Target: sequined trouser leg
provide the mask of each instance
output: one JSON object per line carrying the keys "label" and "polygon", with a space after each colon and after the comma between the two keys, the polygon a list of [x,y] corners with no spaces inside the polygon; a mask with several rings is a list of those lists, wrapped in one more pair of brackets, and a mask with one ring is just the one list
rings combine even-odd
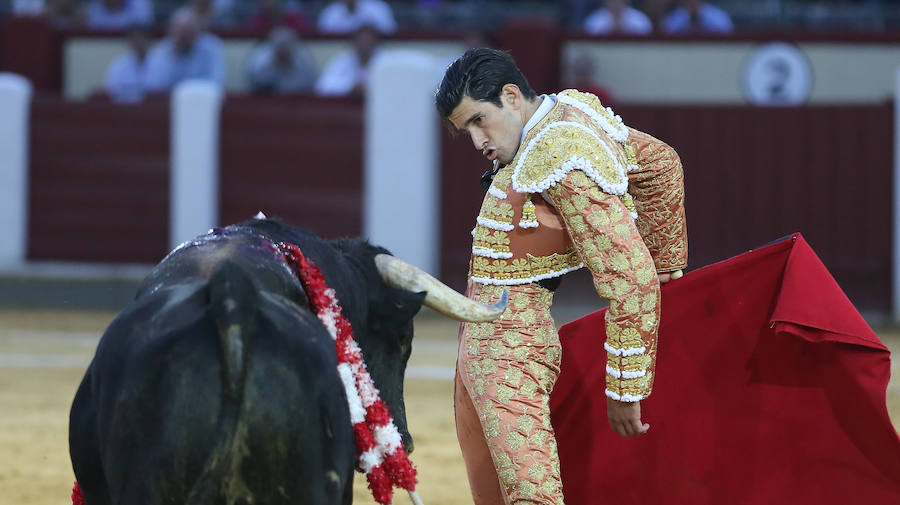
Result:
{"label": "sequined trouser leg", "polygon": [[483,303],[494,303],[504,288],[510,291],[510,306],[500,319],[491,323],[466,324],[461,328],[455,399],[458,435],[476,505],[563,504],[556,440],[550,423],[549,396],[559,374],[561,347],[550,312],[552,293],[534,284],[506,287],[474,285],[470,296]]}

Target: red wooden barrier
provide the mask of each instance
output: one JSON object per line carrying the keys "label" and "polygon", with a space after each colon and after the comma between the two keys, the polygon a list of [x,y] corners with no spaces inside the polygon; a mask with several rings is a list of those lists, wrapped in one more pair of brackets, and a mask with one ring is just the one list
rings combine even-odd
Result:
{"label": "red wooden barrier", "polygon": [[718,107],[618,107],[618,111],[628,124],[666,140],[680,153],[685,169],[691,266],[695,268],[751,248],[800,230],[855,304],[867,310],[888,310],[890,298],[892,195],[893,106],[887,104],[872,106],[820,106],[796,108]]}
{"label": "red wooden barrier", "polygon": [[[678,150],[685,166],[691,267],[698,267],[754,247],[795,231],[801,231],[859,308],[886,311],[890,298],[892,151],[893,142],[892,105],[875,106],[838,106],[797,108],[624,106],[617,109],[627,123],[664,139]],[[33,104],[28,259],[156,263],[168,249],[168,103],[162,102],[130,107],[99,103],[69,103],[39,96]],[[363,111],[361,102],[305,98],[287,100],[228,99],[223,107],[221,133],[221,223],[247,219],[260,210],[329,237],[360,235],[362,221]],[[441,180],[441,269],[443,279],[458,288],[464,285],[471,244],[470,234],[483,193],[477,181],[489,165],[465,138],[444,132]]]}
{"label": "red wooden barrier", "polygon": [[229,223],[248,219],[260,211],[308,229],[326,238],[360,235],[362,231],[363,109],[359,100],[304,98],[285,99],[235,98],[226,99],[222,113],[220,162],[221,172],[220,201],[220,222]]}
{"label": "red wooden barrier", "polygon": [[47,260],[157,263],[168,250],[169,108],[167,102],[150,103],[139,106],[117,106],[100,102],[72,103],[55,98],[38,97],[32,105],[30,153],[28,247],[26,256],[31,260]]}

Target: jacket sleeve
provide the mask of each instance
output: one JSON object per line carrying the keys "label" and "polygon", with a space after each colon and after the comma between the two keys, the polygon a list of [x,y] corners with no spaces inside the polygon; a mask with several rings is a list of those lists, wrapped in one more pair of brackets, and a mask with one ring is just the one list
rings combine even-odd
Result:
{"label": "jacket sleeve", "polygon": [[687,238],[684,202],[685,197],[682,166],[679,156],[670,146],[647,134],[631,128],[625,148],[634,155],[636,167],[629,170],[629,192],[633,197],[638,217],[636,221],[637,227],[653,259],[658,272],[670,272],[684,268],[687,264]]}
{"label": "jacket sleeve", "polygon": [[579,170],[573,170],[545,192],[546,197],[561,212],[575,248],[592,275],[595,288],[600,296],[609,300],[609,309],[606,315],[607,340],[605,346],[607,354],[606,396],[621,401],[639,401],[651,393],[654,374],[660,306],[659,282],[653,260],[636,226],[632,215],[619,196],[603,192],[596,183]]}

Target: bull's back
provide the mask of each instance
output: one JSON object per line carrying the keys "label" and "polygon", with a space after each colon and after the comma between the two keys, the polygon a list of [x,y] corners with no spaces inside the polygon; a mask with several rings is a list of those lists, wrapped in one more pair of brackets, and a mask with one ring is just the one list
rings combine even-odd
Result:
{"label": "bull's back", "polygon": [[[346,402],[336,371],[333,342],[312,314],[280,295],[260,290],[240,267],[228,267],[212,275],[208,282],[160,289],[139,299],[118,317],[105,334],[72,409],[72,461],[89,505],[104,502],[127,504],[246,503],[335,503],[348,501],[353,461],[353,442]],[[96,440],[95,444],[77,444],[77,440]]]}

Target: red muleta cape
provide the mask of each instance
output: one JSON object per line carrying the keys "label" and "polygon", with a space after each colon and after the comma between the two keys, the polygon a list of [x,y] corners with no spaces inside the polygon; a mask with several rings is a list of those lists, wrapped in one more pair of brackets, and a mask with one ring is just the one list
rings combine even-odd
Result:
{"label": "red muleta cape", "polygon": [[753,505],[900,504],[900,440],[888,416],[884,398],[890,375],[890,352],[867,325],[802,236],[796,234],[787,239],[698,270],[662,287],[662,312],[654,393],[641,404],[643,420],[652,426],[647,434],[634,439],[624,439],[609,429],[605,405],[604,313],[600,310],[560,328],[563,349],[561,373],[551,397],[552,422],[556,431],[566,503],[605,505]]}

